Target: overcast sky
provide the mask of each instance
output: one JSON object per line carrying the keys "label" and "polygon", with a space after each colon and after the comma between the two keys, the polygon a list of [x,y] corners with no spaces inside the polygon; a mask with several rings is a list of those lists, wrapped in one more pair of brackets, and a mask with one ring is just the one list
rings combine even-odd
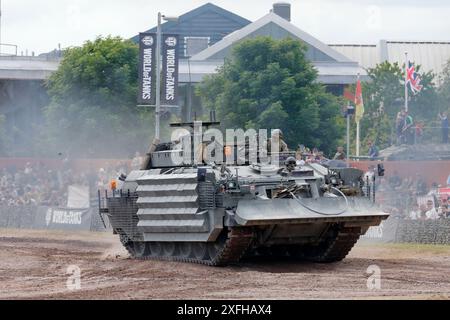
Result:
{"label": "overcast sky", "polygon": [[[210,2],[253,21],[268,13],[275,0],[215,0],[211,1],[195,0],[0,0],[2,4],[1,42],[19,45],[19,53],[26,50],[38,53],[47,52],[57,47],[59,42],[63,47],[81,45],[85,40],[92,39],[99,35],[118,35],[129,38],[156,25],[156,15],[159,10],[167,15],[180,15],[205,3]],[[327,43],[377,43],[380,39],[397,40],[427,40],[450,41],[450,1],[441,0],[291,0],[292,8],[292,23],[301,29]]]}

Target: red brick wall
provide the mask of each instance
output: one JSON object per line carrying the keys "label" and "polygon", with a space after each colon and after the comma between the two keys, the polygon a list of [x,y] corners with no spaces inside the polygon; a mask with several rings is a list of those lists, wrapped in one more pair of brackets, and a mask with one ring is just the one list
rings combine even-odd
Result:
{"label": "red brick wall", "polygon": [[386,177],[392,176],[396,170],[400,177],[415,177],[416,173],[420,173],[425,180],[430,186],[434,181],[443,186],[447,186],[447,178],[450,174],[450,161],[387,161],[383,162],[371,161],[352,161],[351,165],[362,170],[367,171],[370,165],[376,165],[380,163],[384,163]]}

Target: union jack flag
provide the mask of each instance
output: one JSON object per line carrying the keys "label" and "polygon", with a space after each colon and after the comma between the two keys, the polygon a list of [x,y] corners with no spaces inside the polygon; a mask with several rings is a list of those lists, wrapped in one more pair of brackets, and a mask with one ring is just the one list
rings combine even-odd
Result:
{"label": "union jack flag", "polygon": [[421,79],[419,75],[415,70],[414,64],[409,61],[408,64],[406,85],[410,85],[409,86],[414,95],[415,94],[419,93],[422,89],[423,87],[424,86],[420,84],[421,80]]}

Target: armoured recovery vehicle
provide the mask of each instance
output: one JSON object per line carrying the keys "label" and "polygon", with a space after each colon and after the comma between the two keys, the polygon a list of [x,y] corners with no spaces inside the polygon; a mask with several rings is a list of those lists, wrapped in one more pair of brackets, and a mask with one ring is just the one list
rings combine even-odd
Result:
{"label": "armoured recovery vehicle", "polygon": [[[375,191],[370,189],[370,183],[364,184],[362,171],[353,168],[324,166],[319,164],[298,164],[291,153],[278,153],[279,165],[251,163],[247,162],[241,165],[233,164],[202,163],[195,165],[191,163],[173,163],[173,153],[182,154],[183,150],[175,148],[173,143],[154,143],[141,170],[133,171],[121,178],[122,182],[118,189],[100,196],[100,213],[107,215],[114,232],[133,258],[170,260],[204,264],[212,266],[221,266],[240,261],[243,257],[256,256],[281,256],[318,262],[335,262],[344,259],[357,241],[370,227],[378,225],[389,216],[374,204]],[[192,128],[195,123],[177,124]],[[211,122],[203,125],[209,126],[219,124]]]}

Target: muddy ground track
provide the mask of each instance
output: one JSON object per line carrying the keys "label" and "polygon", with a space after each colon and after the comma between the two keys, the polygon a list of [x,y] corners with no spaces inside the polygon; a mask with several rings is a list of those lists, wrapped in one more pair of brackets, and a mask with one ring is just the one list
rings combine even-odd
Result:
{"label": "muddy ground track", "polygon": [[[293,261],[288,259],[250,259],[236,265],[217,268],[200,265],[161,261],[141,261],[130,259],[116,236],[102,233],[72,233],[0,230],[0,299],[62,299],[203,299],[340,299],[407,298],[450,299],[450,247],[382,245],[359,243],[343,262],[325,264]],[[67,266],[76,265],[81,269],[81,290],[71,292],[67,287]],[[381,268],[381,290],[371,290],[367,289],[367,269],[372,264]]]}

